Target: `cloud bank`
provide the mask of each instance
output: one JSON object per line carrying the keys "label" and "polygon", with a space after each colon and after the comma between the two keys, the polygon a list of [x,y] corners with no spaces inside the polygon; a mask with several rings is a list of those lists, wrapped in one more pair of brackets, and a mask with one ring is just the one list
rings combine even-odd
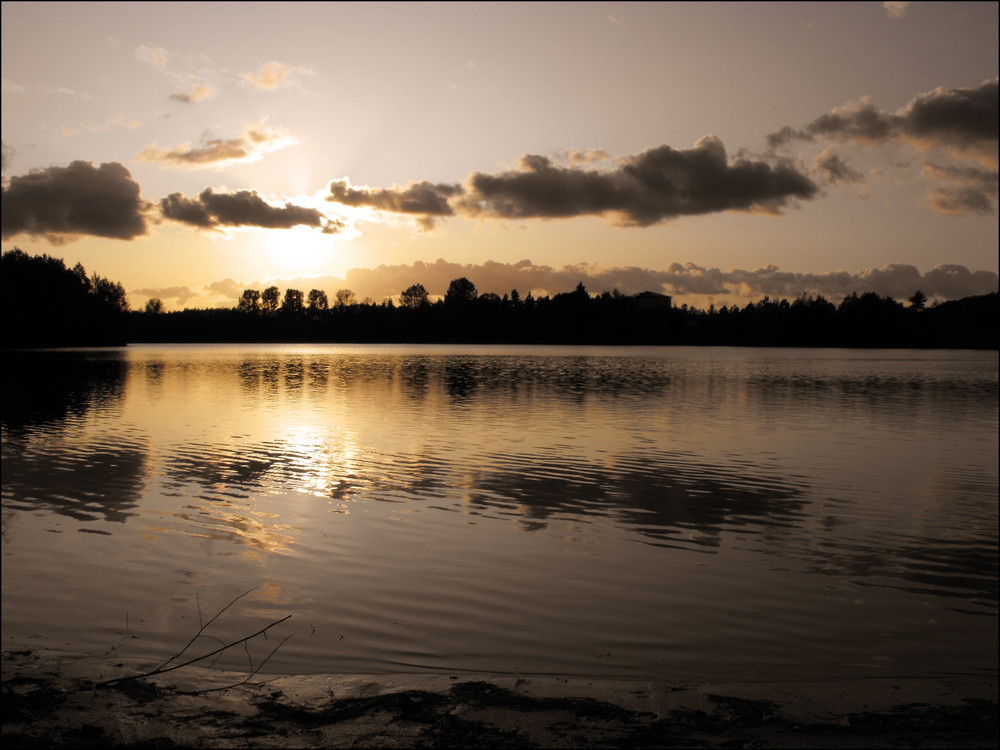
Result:
{"label": "cloud bank", "polygon": [[116,239],[129,240],[147,233],[146,213],[151,206],[141,198],[140,188],[126,168],[118,162],[103,163],[97,168],[91,162],[75,161],[66,167],[53,167],[10,178],[2,193],[2,235],[4,239],[20,233],[45,237],[56,243],[69,239],[75,235],[88,235]]}
{"label": "cloud bank", "polygon": [[275,229],[287,229],[301,225],[321,229],[324,233],[335,234],[345,229],[343,222],[329,219],[316,209],[294,205],[289,202],[282,206],[272,206],[256,191],[242,190],[226,193],[217,193],[207,187],[197,198],[189,198],[180,193],[174,193],[159,201],[160,212],[165,218],[200,228],[214,230],[237,227],[253,227]]}
{"label": "cloud bank", "polygon": [[[818,273],[785,272],[773,265],[753,270],[709,268],[692,263],[675,263],[662,270],[629,266],[605,267],[583,263],[555,268],[525,260],[515,263],[486,262],[481,264],[461,264],[440,259],[432,263],[381,265],[375,268],[353,268],[342,278],[329,277],[306,279],[269,280],[282,288],[322,288],[332,295],[338,289],[352,289],[360,300],[368,297],[377,301],[396,296],[415,283],[423,284],[431,296],[443,297],[452,279],[465,277],[474,283],[480,293],[491,292],[502,295],[516,288],[523,298],[529,291],[537,297],[572,291],[581,281],[592,295],[616,289],[624,294],[654,291],[674,296],[676,304],[707,305],[709,301],[744,304],[764,296],[793,299],[803,295],[824,297],[836,303],[851,293],[873,292],[904,301],[919,288],[931,299],[954,299],[998,291],[998,274],[985,271],[972,271],[961,265],[941,265],[922,273],[914,265],[894,264],[859,272],[837,271]],[[234,301],[245,286],[232,287],[230,298]]]}

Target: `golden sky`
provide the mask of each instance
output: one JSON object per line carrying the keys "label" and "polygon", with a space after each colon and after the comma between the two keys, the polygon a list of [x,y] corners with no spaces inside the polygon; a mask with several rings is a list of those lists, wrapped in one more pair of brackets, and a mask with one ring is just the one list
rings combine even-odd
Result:
{"label": "golden sky", "polygon": [[417,282],[441,295],[451,279],[466,275],[483,292],[559,293],[582,281],[591,292],[656,290],[693,304],[820,293],[830,298],[869,290],[905,299],[919,287],[934,298],[958,297],[997,290],[998,3],[402,3],[2,3],[3,247],[53,255],[125,284],[134,308],[157,296],[170,308],[231,306],[246,287],[346,288],[380,301]]}

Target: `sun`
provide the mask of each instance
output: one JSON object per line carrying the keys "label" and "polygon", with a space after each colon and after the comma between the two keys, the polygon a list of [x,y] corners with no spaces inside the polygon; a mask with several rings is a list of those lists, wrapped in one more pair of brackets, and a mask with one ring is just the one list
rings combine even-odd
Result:
{"label": "sun", "polygon": [[286,277],[318,275],[328,273],[338,265],[339,247],[344,241],[336,235],[325,234],[313,228],[301,226],[288,230],[265,230],[267,259],[275,276]]}

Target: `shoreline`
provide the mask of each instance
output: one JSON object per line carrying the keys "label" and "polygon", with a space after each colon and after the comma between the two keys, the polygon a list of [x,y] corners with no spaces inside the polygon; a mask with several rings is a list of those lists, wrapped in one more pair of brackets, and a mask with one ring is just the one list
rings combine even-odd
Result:
{"label": "shoreline", "polygon": [[658,681],[618,681],[538,676],[415,674],[355,675],[260,675],[236,687],[248,675],[194,667],[99,688],[98,682],[141,674],[156,666],[136,660],[125,661],[29,649],[2,652],[3,747],[199,747],[502,747],[521,748],[622,747],[995,747],[997,743],[997,675],[918,678],[879,677],[821,682],[670,684]]}

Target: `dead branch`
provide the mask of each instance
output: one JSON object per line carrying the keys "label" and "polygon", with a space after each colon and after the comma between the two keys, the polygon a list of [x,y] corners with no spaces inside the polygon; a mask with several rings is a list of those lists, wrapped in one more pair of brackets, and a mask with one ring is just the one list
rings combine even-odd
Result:
{"label": "dead branch", "polygon": [[[161,666],[148,672],[130,676],[117,678],[99,683],[94,687],[103,688],[129,681],[153,676],[173,671],[193,664],[216,655],[232,647],[246,642],[259,635],[265,634],[271,628],[291,618],[292,614],[273,622],[260,630],[250,635],[227,644],[211,652],[189,660],[183,663],[168,667]],[[183,650],[169,660],[163,664],[167,664],[181,654]],[[216,614],[208,624],[218,617]],[[287,637],[277,646],[279,647],[283,644]],[[260,670],[259,666],[251,675]],[[270,654],[260,666],[270,658]],[[271,653],[272,656],[277,647]],[[231,606],[232,602],[226,607]],[[207,626],[207,623],[202,629]]]}
{"label": "dead branch", "polygon": [[202,624],[202,620],[200,602],[197,592],[195,592],[199,616],[199,630],[180,651],[169,658],[157,667],[155,671],[161,670],[173,661],[181,656],[204,632],[212,623],[234,604],[241,599],[256,590],[256,587],[243,593],[235,598],[206,623]]}

